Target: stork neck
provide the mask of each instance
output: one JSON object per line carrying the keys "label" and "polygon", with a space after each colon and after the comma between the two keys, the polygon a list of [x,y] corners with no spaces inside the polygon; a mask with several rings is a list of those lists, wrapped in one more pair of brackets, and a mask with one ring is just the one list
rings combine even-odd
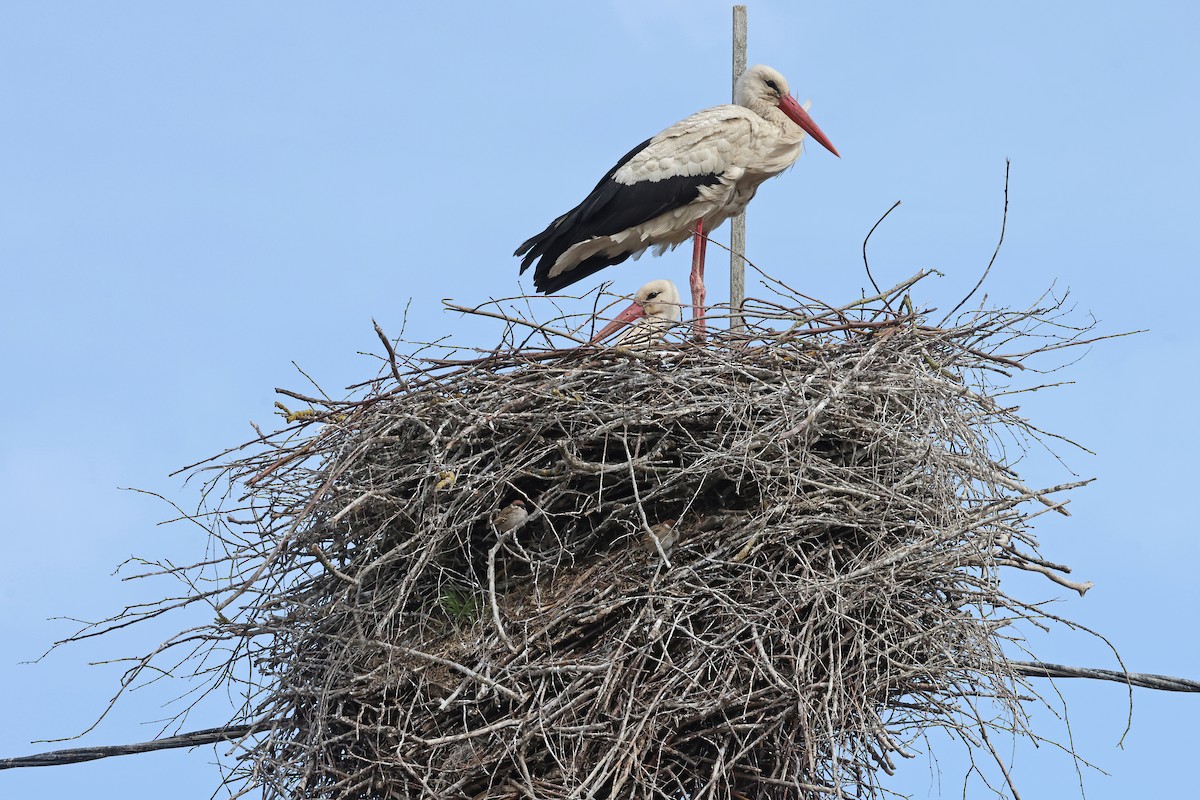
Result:
{"label": "stork neck", "polygon": [[785,135],[792,132],[802,135],[803,131],[791,120],[784,113],[777,105],[761,98],[753,98],[743,101],[742,105],[779,129],[780,133]]}

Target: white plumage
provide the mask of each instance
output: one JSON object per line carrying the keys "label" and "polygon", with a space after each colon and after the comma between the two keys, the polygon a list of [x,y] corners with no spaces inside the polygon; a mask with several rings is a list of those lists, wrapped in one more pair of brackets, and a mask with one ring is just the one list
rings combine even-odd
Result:
{"label": "white plumage", "polygon": [[636,259],[651,246],[657,256],[689,239],[698,220],[705,231],[710,233],[727,220],[743,211],[764,181],[787,169],[799,158],[806,133],[786,119],[775,125],[742,106],[726,105],[699,112],[661,132],[644,151],[613,174],[612,181],[631,187],[644,182],[656,183],[672,177],[716,177],[714,183],[698,185],[695,200],[609,236],[599,236],[571,245],[547,272],[554,278],[599,253],[611,257],[626,251]]}
{"label": "white plumage", "polygon": [[668,329],[682,320],[682,308],[680,296],[676,286],[671,280],[659,279],[644,284],[634,295],[632,304],[593,337],[593,343],[602,341],[623,326],[628,325],[613,342],[613,346],[636,349],[647,348],[662,339]]}
{"label": "white plumage", "polygon": [[760,65],[747,70],[738,84],[738,104],[716,106],[691,115],[633,149],[612,168],[582,202],[518,248],[522,272],[535,263],[534,284],[540,292],[555,292],[608,266],[617,264],[652,247],[659,253],[681,243],[696,232],[698,247],[692,274],[693,305],[703,304],[701,237],[744,209],[762,182],[790,167],[798,159],[807,133],[836,155],[837,151],[801,105],[791,97],[786,79],[773,68]]}

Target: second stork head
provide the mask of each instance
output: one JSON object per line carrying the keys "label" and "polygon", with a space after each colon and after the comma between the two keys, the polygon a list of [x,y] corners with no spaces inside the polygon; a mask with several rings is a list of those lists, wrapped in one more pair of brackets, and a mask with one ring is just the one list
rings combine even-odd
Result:
{"label": "second stork head", "polygon": [[671,280],[659,279],[647,283],[638,289],[633,298],[633,302],[606,326],[593,336],[592,343],[599,343],[624,326],[631,325],[630,329],[623,332],[613,344],[619,346],[644,345],[661,338],[669,327],[682,319],[682,308],[678,289]]}

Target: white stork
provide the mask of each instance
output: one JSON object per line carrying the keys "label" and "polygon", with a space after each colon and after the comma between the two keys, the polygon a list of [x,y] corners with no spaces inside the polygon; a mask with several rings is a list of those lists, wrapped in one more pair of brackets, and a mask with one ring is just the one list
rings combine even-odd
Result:
{"label": "white stork", "polygon": [[534,285],[543,294],[557,291],[609,266],[654,247],[656,256],[695,235],[691,287],[697,333],[702,335],[705,294],[703,276],[705,235],[745,208],[761,183],[787,169],[798,159],[806,132],[836,156],[837,150],[799,103],[790,95],[787,81],[777,70],[758,64],[745,72],[737,85],[737,105],[721,105],[695,113],[635,147],[617,162],[580,204],[518,247],[513,255],[522,256],[521,273],[535,263]]}
{"label": "white stork", "polygon": [[592,343],[600,342],[628,323],[630,328],[622,332],[614,342],[614,346],[637,348],[649,346],[663,337],[667,329],[682,320],[682,308],[678,289],[672,281],[659,278],[640,287],[633,297],[633,302],[607,325],[593,336]]}

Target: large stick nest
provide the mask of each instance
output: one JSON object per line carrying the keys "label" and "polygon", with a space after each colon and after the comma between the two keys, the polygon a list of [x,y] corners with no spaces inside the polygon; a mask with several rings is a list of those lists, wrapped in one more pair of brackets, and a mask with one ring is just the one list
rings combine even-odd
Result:
{"label": "large stick nest", "polygon": [[[1083,592],[1038,555],[1029,520],[1063,505],[1052,494],[1072,486],[1026,489],[1005,452],[1035,440],[1038,432],[993,396],[1030,355],[1080,341],[1080,330],[1062,327],[1060,303],[1021,311],[982,309],[936,326],[906,303],[913,281],[837,310],[787,296],[751,305],[749,330],[719,333],[702,345],[673,337],[647,352],[564,347],[570,322],[529,323],[501,304],[475,312],[507,319],[503,344],[492,351],[454,357],[387,341],[383,372],[346,402],[316,401],[293,424],[221,469],[217,483],[243,491],[238,513],[205,517],[219,554],[186,574],[217,576],[217,589],[200,593],[220,611],[210,633],[253,664],[243,715],[260,733],[245,741],[240,773],[272,797],[617,798],[873,796],[914,739],[932,728],[951,729],[970,743],[987,742],[987,730],[1023,726],[1022,687],[1002,651],[1012,620],[1044,618],[1043,612],[1000,591],[1001,567],[1029,569]],[[523,526],[502,532],[493,515],[516,499],[531,513]],[[675,519],[675,546],[656,546],[650,528]]]}

